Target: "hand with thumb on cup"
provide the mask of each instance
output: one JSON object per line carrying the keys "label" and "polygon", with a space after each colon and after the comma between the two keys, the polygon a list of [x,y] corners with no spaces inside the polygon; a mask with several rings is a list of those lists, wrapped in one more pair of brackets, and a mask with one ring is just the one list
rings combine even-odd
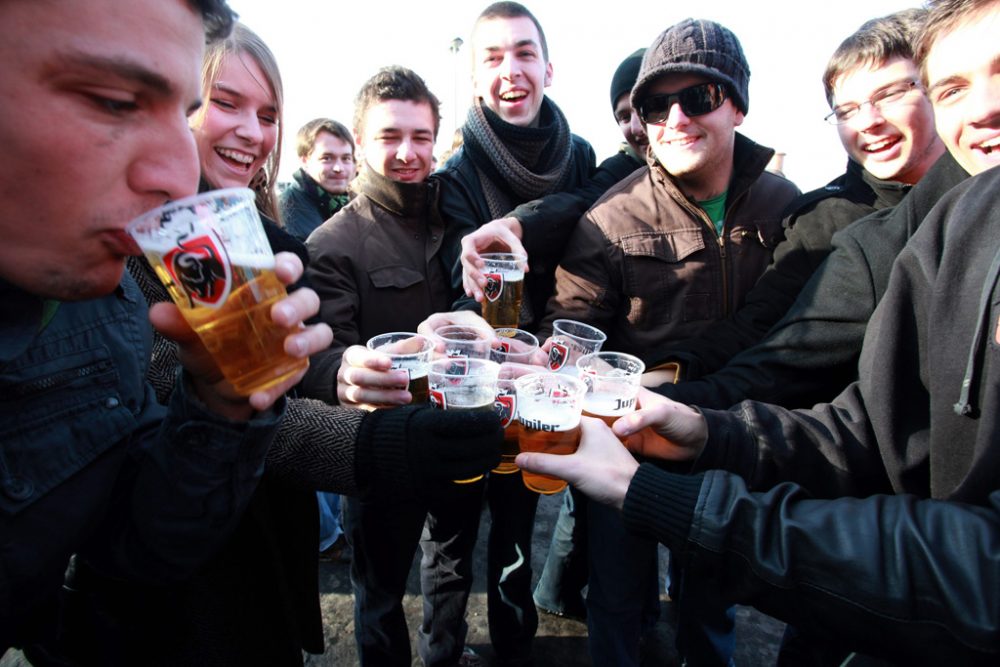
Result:
{"label": "hand with thumb on cup", "polygon": [[446,496],[455,493],[454,479],[466,479],[485,474],[499,464],[504,432],[499,418],[494,411],[459,411],[437,410],[427,405],[375,410],[364,417],[358,433],[355,472],[361,495],[385,493],[397,498]]}
{"label": "hand with thumb on cup", "polygon": [[700,454],[707,440],[707,428],[704,417],[697,410],[642,389],[639,394],[640,409],[619,419],[610,427],[599,419],[585,417],[581,419],[581,441],[577,451],[570,455],[556,455],[537,453],[520,453],[514,462],[523,470],[551,475],[565,480],[593,500],[621,509],[630,483],[639,465],[634,456],[656,459],[661,462],[691,462]]}

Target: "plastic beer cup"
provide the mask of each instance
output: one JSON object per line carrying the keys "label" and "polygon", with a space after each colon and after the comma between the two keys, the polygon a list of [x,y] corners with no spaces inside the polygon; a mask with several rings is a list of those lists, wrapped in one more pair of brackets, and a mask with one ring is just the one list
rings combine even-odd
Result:
{"label": "plastic beer cup", "polygon": [[486,284],[484,288],[484,300],[482,304],[482,316],[492,327],[518,327],[523,295],[524,276],[527,257],[521,254],[505,253],[487,253],[480,255],[484,261],[483,272],[486,278]]}
{"label": "plastic beer cup", "polygon": [[[500,365],[487,359],[465,358],[443,358],[432,362],[428,372],[430,402],[435,408],[451,410],[493,411]],[[483,478],[483,474],[472,478],[453,481],[462,484],[476,482]]]}
{"label": "plastic beer cup", "polygon": [[599,418],[610,426],[620,417],[635,410],[641,378],[645,368],[644,363],[635,356],[618,352],[597,352],[580,357],[576,363],[580,377],[588,387],[583,400],[583,415]]}
{"label": "plastic beer cup", "polygon": [[519,472],[514,460],[520,451],[519,438],[521,429],[517,414],[517,399],[515,387],[516,379],[526,374],[542,372],[543,368],[526,364],[511,362],[502,362],[500,366],[495,403],[495,408],[504,429],[504,441],[501,454],[501,463],[491,472],[499,474],[510,474]]}
{"label": "plastic beer cup", "polygon": [[515,328],[495,328],[495,338],[492,342],[490,358],[499,363],[509,362],[529,364],[539,347],[538,339],[532,334],[524,330]]}
{"label": "plastic beer cup", "polygon": [[367,343],[368,349],[388,355],[392,361],[391,370],[407,370],[409,378],[407,389],[412,395],[411,404],[420,404],[428,402],[429,393],[428,376],[429,367],[434,346],[431,340],[421,334],[406,332],[392,332],[372,337]]}
{"label": "plastic beer cup", "polygon": [[432,335],[435,340],[438,356],[443,356],[451,358],[478,359],[489,359],[492,342],[495,336],[492,329],[481,326],[455,325],[445,325],[434,330]]}
{"label": "plastic beer cup", "polygon": [[175,201],[146,213],[129,223],[127,228],[186,319],[215,360],[226,379],[240,395],[248,395],[276,384],[307,367],[308,360],[291,357],[284,352],[284,340],[293,330],[275,325],[270,316],[271,305],[286,296],[286,289],[274,273],[275,260],[256,209],[253,190],[243,188],[231,188],[208,192]]}
{"label": "plastic beer cup", "polygon": [[548,360],[548,370],[562,373],[577,374],[576,360],[581,356],[599,351],[606,340],[606,335],[597,328],[577,321],[564,319],[556,319],[553,324],[553,330]]}
{"label": "plastic beer cup", "polygon": [[[534,373],[518,378],[515,382],[518,416],[521,426],[519,443],[521,452],[539,452],[564,455],[574,453],[578,448],[581,436],[580,425],[583,397],[587,388],[582,380],[566,374],[544,373]],[[566,487],[566,482],[553,476],[522,471],[523,482],[528,489],[543,494],[552,494],[560,491]]]}

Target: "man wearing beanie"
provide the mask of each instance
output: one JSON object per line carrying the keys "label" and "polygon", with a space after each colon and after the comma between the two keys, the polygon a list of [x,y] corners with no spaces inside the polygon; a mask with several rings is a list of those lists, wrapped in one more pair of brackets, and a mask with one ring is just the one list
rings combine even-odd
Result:
{"label": "man wearing beanie", "polygon": [[[791,182],[764,170],[773,152],[735,132],[748,110],[749,68],[738,40],[731,31],[712,21],[687,19],[665,30],[645,53],[630,98],[646,130],[650,147],[646,165],[610,189],[578,223],[556,275],[556,293],[549,303],[541,334],[548,333],[555,318],[570,318],[594,325],[609,335],[605,347],[643,357],[652,349],[697,335],[741,306],[744,297],[770,262],[773,247],[783,238],[781,212],[800,192]],[[590,576],[587,604],[590,650],[595,665],[638,665],[640,633],[656,619],[645,604],[657,579],[656,543],[626,533],[618,512],[593,503],[588,507]],[[689,633],[683,619],[678,632],[679,651],[692,664],[726,664],[731,659],[732,639],[715,644],[714,637],[727,635],[732,621],[718,613],[713,625]],[[681,580],[682,593],[692,593],[687,582]]]}
{"label": "man wearing beanie", "polygon": [[[572,134],[563,112],[544,95],[553,75],[543,28],[527,8],[515,2],[495,2],[479,15],[472,33],[474,101],[463,129],[463,146],[440,173],[440,211],[446,227],[441,256],[456,288],[462,288],[462,274],[459,259],[461,238],[487,222],[503,217],[518,205],[554,193],[573,191],[587,182],[595,168],[595,153],[587,142]],[[501,664],[529,664],[537,620],[531,589],[531,541],[538,496],[524,487],[520,473],[488,476],[485,486],[492,518],[489,538],[487,596],[491,641]],[[521,327],[534,331],[552,292],[555,270],[562,246],[548,249],[549,256],[533,256],[525,284]],[[526,246],[531,236],[548,234],[548,229],[525,225]]]}

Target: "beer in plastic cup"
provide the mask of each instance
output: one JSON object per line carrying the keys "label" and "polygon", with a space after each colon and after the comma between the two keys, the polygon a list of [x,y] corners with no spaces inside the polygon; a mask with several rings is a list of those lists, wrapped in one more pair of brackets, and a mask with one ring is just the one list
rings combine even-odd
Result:
{"label": "beer in plastic cup", "polygon": [[207,192],[175,201],[146,213],[129,223],[127,228],[186,319],[215,360],[226,379],[239,394],[246,396],[279,383],[308,366],[308,360],[290,356],[284,352],[284,339],[295,330],[273,324],[270,314],[271,305],[286,296],[286,289],[274,273],[275,260],[256,209],[253,191],[244,187]]}
{"label": "beer in plastic cup", "polygon": [[430,339],[420,334],[407,332],[392,332],[375,336],[367,341],[368,349],[388,355],[392,361],[391,370],[406,370],[409,378],[407,389],[412,395],[411,404],[420,404],[427,403],[429,399],[428,370],[434,346]]}
{"label": "beer in plastic cup", "polygon": [[519,471],[514,461],[520,451],[519,438],[521,429],[517,414],[517,398],[514,384],[517,378],[530,373],[544,372],[543,368],[526,364],[510,362],[501,362],[497,385],[497,392],[495,402],[495,408],[504,429],[504,441],[501,454],[501,462],[492,472],[500,474],[511,474]]}
{"label": "beer in plastic cup", "polygon": [[577,374],[576,360],[583,355],[599,351],[607,338],[605,334],[597,328],[577,321],[564,319],[554,320],[548,362],[548,369],[553,372]]}
{"label": "beer in plastic cup", "polygon": [[618,352],[595,352],[579,358],[576,363],[579,377],[587,384],[587,391],[583,400],[583,415],[602,419],[610,426],[620,417],[635,410],[642,374],[645,369],[644,363],[635,356]]}
{"label": "beer in plastic cup", "polygon": [[[518,419],[521,425],[519,444],[521,452],[541,452],[551,454],[572,454],[578,449],[581,435],[580,425],[583,396],[587,386],[579,379],[566,374],[544,373],[534,373],[518,378],[515,382],[517,401]],[[534,473],[522,470],[522,481],[528,489],[543,494],[553,494],[567,487],[565,481],[553,476]]]}
{"label": "beer in plastic cup", "polygon": [[523,294],[524,274],[527,259],[525,255],[508,253],[487,253],[480,256],[484,261],[483,272],[486,278],[486,284],[484,288],[484,300],[482,304],[482,316],[493,327],[518,327]]}
{"label": "beer in plastic cup", "polygon": [[[431,404],[438,409],[480,411],[494,411],[497,381],[500,365],[487,359],[448,357],[433,361],[430,366],[428,375],[430,400]],[[453,481],[461,484],[479,481],[484,475],[479,475],[472,478]]]}

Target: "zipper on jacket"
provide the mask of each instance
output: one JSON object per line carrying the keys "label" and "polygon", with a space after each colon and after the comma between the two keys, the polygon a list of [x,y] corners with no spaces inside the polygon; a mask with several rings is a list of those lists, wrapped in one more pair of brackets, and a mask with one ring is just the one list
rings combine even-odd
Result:
{"label": "zipper on jacket", "polygon": [[731,312],[731,307],[729,299],[728,268],[728,264],[725,241],[728,236],[727,231],[730,214],[736,206],[749,192],[749,187],[738,194],[736,198],[728,202],[724,214],[722,234],[718,235],[722,268],[723,286],[722,284],[723,304],[723,317],[728,317]]}

